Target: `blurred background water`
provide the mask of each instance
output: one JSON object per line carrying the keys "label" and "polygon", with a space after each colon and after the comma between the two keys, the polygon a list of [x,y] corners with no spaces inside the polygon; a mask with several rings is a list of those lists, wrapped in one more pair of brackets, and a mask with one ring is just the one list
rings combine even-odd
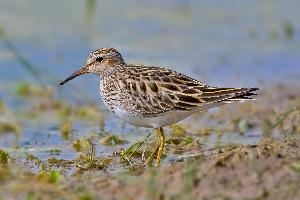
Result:
{"label": "blurred background water", "polygon": [[[263,1],[203,1],[108,1],[47,1],[32,0],[16,1],[2,1],[0,3],[0,26],[5,35],[24,56],[41,71],[45,82],[50,82],[46,79],[51,74],[58,79],[62,79],[69,73],[80,67],[84,63],[88,53],[92,50],[104,47],[113,47],[119,50],[128,62],[142,63],[152,65],[165,66],[177,70],[214,85],[233,85],[238,83],[246,86],[255,85],[258,80],[276,82],[298,80],[300,71],[299,64],[299,54],[300,42],[299,31],[300,26],[298,9],[300,2],[296,0],[282,1],[267,0]],[[1,72],[0,76],[1,81],[32,80],[30,76],[20,65],[1,39]],[[98,86],[96,78],[83,77],[71,84],[88,85],[92,95],[96,96],[94,92]],[[81,84],[84,79],[85,84]]]}
{"label": "blurred background water", "polygon": [[[74,96],[70,94],[69,89],[84,95],[77,95],[81,103],[85,104],[85,99],[95,102],[100,102],[101,110],[105,110],[99,96],[99,85],[97,77],[90,75],[79,77],[63,87],[58,87],[57,83],[82,66],[90,51],[104,47],[113,47],[120,51],[126,61],[130,63],[139,63],[147,65],[164,66],[178,71],[211,85],[229,87],[255,87],[268,88],[273,85],[279,83],[299,85],[300,81],[300,14],[299,10],[300,1],[296,0],[282,1],[278,0],[210,1],[203,0],[171,1],[146,0],[108,1],[92,0],[80,1],[68,0],[62,1],[56,0],[48,1],[32,0],[14,1],[0,0],[0,97],[10,106],[14,108],[25,106],[11,94],[15,83],[22,81],[43,85],[53,85],[59,96],[72,101]],[[27,122],[23,130],[19,144],[21,146],[42,144],[52,146],[66,145],[59,136],[57,124],[46,121],[40,122]],[[108,115],[106,129],[117,132],[128,132],[134,128],[129,126],[124,131],[120,122]],[[12,144],[10,136],[5,136],[0,145],[8,147]],[[76,130],[79,135],[87,131],[84,125],[77,125]],[[55,135],[49,139],[49,134]]]}

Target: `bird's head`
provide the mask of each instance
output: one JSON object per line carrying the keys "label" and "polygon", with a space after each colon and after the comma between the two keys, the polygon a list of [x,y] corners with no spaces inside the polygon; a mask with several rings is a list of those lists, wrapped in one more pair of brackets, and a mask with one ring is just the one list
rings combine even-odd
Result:
{"label": "bird's head", "polygon": [[104,48],[93,51],[88,57],[86,63],[83,68],[75,72],[66,79],[59,84],[62,85],[67,82],[78,76],[82,75],[83,74],[90,73],[95,74],[101,77],[101,76],[110,75],[120,68],[124,67],[125,63],[121,55],[118,51],[113,48]]}

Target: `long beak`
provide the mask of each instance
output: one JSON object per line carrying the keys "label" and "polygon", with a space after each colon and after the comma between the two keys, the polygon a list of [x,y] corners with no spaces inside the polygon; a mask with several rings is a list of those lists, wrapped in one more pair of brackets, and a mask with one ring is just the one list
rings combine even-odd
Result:
{"label": "long beak", "polygon": [[88,73],[88,68],[86,67],[84,67],[79,70],[75,72],[63,81],[60,83],[58,84],[61,85],[62,85],[78,76]]}

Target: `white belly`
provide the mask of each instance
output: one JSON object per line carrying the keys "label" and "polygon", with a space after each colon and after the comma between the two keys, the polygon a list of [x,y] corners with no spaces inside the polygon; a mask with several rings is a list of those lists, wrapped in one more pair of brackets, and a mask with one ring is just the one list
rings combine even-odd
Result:
{"label": "white belly", "polygon": [[129,114],[126,110],[120,109],[119,108],[114,110],[114,114],[125,122],[136,126],[150,128],[156,128],[168,126],[178,122],[195,112],[196,111],[171,111],[163,113],[153,117],[145,117],[133,116]]}

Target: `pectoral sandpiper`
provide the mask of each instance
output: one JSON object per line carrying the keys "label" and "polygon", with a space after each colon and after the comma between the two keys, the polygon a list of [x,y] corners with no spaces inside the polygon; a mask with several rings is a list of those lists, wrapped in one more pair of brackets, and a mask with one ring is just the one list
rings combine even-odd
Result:
{"label": "pectoral sandpiper", "polygon": [[107,108],[118,117],[130,124],[141,127],[154,128],[159,139],[157,149],[152,154],[146,162],[146,165],[150,163],[155,153],[157,153],[156,166],[160,165],[161,156],[163,152],[165,139],[162,127],[171,125],[183,119],[196,112],[229,103],[241,102],[252,99],[258,88],[219,88],[209,86],[199,81],[177,72],[169,69],[158,67],[128,64],[123,59],[120,53],[113,48],[102,48],[91,53],[88,58],[84,67],[77,71],[59,84],[62,85],[68,81],[83,74],[90,73],[98,75],[100,79],[100,93]]}

